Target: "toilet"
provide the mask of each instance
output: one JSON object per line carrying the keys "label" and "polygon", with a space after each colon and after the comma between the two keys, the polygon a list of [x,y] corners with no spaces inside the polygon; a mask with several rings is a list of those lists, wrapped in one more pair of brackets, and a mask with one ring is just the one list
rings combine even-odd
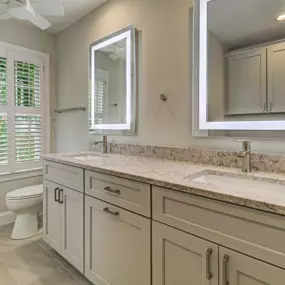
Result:
{"label": "toilet", "polygon": [[38,220],[38,213],[42,213],[43,197],[43,185],[37,185],[33,186],[27,187],[8,192],[6,196],[6,204],[8,209],[16,215],[16,219],[13,230],[11,238],[16,240],[25,239],[36,235],[40,233],[39,229]]}

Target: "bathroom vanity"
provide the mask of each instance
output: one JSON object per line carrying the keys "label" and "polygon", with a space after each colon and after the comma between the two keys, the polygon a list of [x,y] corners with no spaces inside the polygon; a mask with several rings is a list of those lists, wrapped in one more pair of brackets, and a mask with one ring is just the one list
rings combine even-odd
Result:
{"label": "bathroom vanity", "polygon": [[96,285],[107,284],[123,285],[130,284],[145,285],[182,284],[222,284],[239,285],[284,284],[285,276],[285,200],[284,196],[285,176],[267,173],[241,174],[240,170],[228,169],[148,158],[123,156],[112,154],[107,155],[82,153],[66,155],[54,154],[44,156],[44,240]]}

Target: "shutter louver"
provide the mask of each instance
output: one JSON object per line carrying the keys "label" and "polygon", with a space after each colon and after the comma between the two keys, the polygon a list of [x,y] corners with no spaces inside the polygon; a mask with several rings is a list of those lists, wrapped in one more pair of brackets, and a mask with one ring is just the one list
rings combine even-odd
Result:
{"label": "shutter louver", "polygon": [[15,106],[32,107],[40,107],[41,82],[41,69],[40,65],[32,64],[20,61],[14,61],[15,87]]}
{"label": "shutter louver", "polygon": [[7,104],[7,62],[6,58],[4,58],[0,57],[0,105],[4,105]]}
{"label": "shutter louver", "polygon": [[98,79],[96,79],[95,92],[94,105],[95,103],[95,116],[98,115],[103,115],[104,105],[104,101],[105,85],[106,85],[105,81]]}
{"label": "shutter louver", "polygon": [[40,116],[32,116],[16,114],[15,119],[15,162],[17,163],[24,162],[39,161],[41,157],[42,151],[42,124]]}
{"label": "shutter louver", "polygon": [[8,128],[7,115],[3,114],[0,114],[0,166],[7,165],[8,163]]}

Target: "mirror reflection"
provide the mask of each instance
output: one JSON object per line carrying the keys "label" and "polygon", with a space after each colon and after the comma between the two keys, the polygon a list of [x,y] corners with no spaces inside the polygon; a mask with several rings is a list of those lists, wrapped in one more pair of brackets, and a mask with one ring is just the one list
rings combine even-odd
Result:
{"label": "mirror reflection", "polygon": [[126,46],[126,39],[122,40],[105,47],[101,48],[95,52],[96,67],[95,74],[95,91],[94,95],[95,111],[95,124],[117,124],[126,123]]}
{"label": "mirror reflection", "polygon": [[208,109],[207,114],[209,122],[234,121],[256,121],[285,120],[285,4],[285,0],[276,0],[272,1],[264,0],[212,0],[207,3],[208,37]]}

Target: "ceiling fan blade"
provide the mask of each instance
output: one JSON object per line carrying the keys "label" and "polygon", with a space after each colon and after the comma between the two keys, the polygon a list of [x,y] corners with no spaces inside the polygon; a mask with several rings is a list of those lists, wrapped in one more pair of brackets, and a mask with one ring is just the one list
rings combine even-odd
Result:
{"label": "ceiling fan blade", "polygon": [[0,20],[7,20],[13,17],[8,13],[4,13],[0,15]]}
{"label": "ceiling fan blade", "polygon": [[21,7],[11,8],[9,10],[9,14],[18,19],[23,20],[27,20],[31,17],[32,13],[31,12],[27,10],[25,6]]}
{"label": "ceiling fan blade", "polygon": [[61,3],[58,2],[53,0],[54,1],[40,2],[32,2],[32,7],[34,8],[35,12],[41,15],[52,16],[64,16],[64,8]]}
{"label": "ceiling fan blade", "polygon": [[43,17],[41,15],[37,14],[31,16],[28,20],[35,25],[41,29],[44,30],[50,27],[51,25],[51,23]]}

